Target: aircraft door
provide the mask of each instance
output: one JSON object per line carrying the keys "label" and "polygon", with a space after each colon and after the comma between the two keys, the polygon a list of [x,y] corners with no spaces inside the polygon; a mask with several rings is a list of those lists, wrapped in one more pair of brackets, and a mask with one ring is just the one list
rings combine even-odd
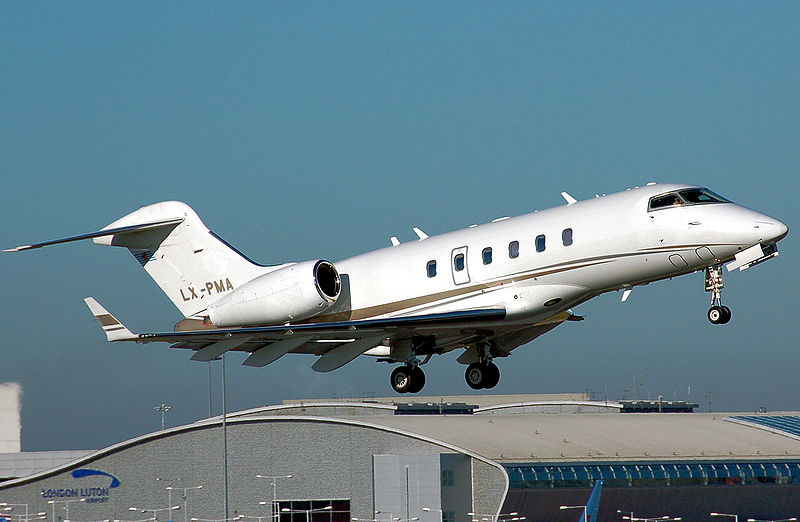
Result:
{"label": "aircraft door", "polygon": [[455,249],[453,249],[451,256],[451,266],[454,282],[456,285],[469,283],[470,281],[467,264],[467,247],[463,246]]}

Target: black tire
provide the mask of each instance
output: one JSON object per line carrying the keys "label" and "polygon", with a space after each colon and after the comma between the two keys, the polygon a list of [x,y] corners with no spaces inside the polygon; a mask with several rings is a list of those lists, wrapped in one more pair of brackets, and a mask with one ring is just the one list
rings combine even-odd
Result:
{"label": "black tire", "polygon": [[729,307],[725,306],[721,306],[722,314],[722,319],[720,324],[726,324],[730,321],[732,317],[732,313]]}
{"label": "black tire", "polygon": [[707,316],[709,321],[713,324],[723,324],[724,313],[723,308],[719,306],[712,306],[708,311]]}
{"label": "black tire", "polygon": [[486,366],[486,375],[484,383],[484,389],[490,389],[495,387],[499,383],[500,377],[500,370],[495,364],[490,362]]}
{"label": "black tire", "polygon": [[465,374],[465,379],[469,387],[475,390],[484,388],[484,383],[486,380],[487,368],[485,365],[478,363],[472,363],[467,368]]}
{"label": "black tire", "polygon": [[408,390],[408,393],[419,393],[424,387],[426,379],[425,374],[423,370],[417,366],[412,370],[411,375],[411,385]]}
{"label": "black tire", "polygon": [[404,364],[395,368],[391,373],[390,382],[394,390],[399,393],[407,393],[411,390],[413,385],[412,369]]}

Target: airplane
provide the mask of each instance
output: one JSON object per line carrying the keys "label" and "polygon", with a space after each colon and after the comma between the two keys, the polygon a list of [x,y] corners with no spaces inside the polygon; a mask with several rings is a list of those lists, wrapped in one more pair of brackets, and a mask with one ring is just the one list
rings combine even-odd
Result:
{"label": "airplane", "polygon": [[597,516],[599,509],[600,498],[603,484],[603,479],[596,481],[589,498],[585,506],[560,506],[560,510],[579,508],[583,509],[579,522],[597,522]]}
{"label": "airplane", "polygon": [[244,366],[265,367],[289,352],[317,355],[313,371],[330,372],[365,354],[396,365],[389,380],[397,393],[418,393],[426,383],[422,367],[434,355],[463,349],[456,361],[467,366],[464,377],[470,389],[493,389],[501,375],[495,361],[565,322],[583,320],[571,309],[603,293],[621,291],[624,302],[635,286],[705,270],[705,290],[712,295],[707,317],[714,324],[728,323],[733,313],[722,303],[723,263],[730,270],[744,270],[778,256],[777,243],[789,233],[786,223],[738,205],[708,189],[688,184],[651,184],[580,201],[563,191],[565,205],[433,236],[414,227],[418,240],[402,243],[392,236],[390,246],[336,262],[320,259],[269,266],[254,263],[208,228],[186,203],[167,201],[141,207],[97,231],[5,250],[14,253],[88,238],[101,245],[126,247],[184,316],[171,332],[133,333],[90,296],[84,300],[110,341],[167,342],[173,347],[193,350],[192,361],[210,361],[229,351],[248,352]]}
{"label": "airplane", "polygon": [[603,480],[598,480],[595,485],[585,507],[579,522],[597,522],[597,516],[599,509],[600,498],[603,484]]}

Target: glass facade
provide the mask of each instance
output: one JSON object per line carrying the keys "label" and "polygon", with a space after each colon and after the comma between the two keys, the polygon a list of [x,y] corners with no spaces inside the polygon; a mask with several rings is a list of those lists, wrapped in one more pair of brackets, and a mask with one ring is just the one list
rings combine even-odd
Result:
{"label": "glass facade", "polygon": [[740,485],[755,484],[800,484],[800,461],[769,461],[765,462],[685,462],[602,464],[587,465],[583,464],[508,464],[504,466],[510,477],[510,488],[517,489],[572,487],[591,487],[596,479],[605,479],[604,485],[611,487],[705,485],[736,484]]}
{"label": "glass facade", "polygon": [[280,522],[351,522],[350,509],[350,499],[331,499],[329,500],[281,500],[277,502],[277,510],[280,515]]}

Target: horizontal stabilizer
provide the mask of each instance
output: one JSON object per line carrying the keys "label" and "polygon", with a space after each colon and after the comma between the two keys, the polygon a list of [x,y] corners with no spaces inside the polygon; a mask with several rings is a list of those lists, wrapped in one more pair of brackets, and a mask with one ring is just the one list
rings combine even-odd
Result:
{"label": "horizontal stabilizer", "polygon": [[92,297],[85,297],[85,302],[94,316],[101,326],[106,335],[108,341],[129,341],[136,340],[138,337],[131,332]]}
{"label": "horizontal stabilizer", "polygon": [[384,335],[359,339],[331,350],[322,355],[320,359],[313,364],[312,369],[317,372],[328,372],[336,369],[346,364],[368,350],[382,343],[388,336]]}
{"label": "horizontal stabilizer", "polygon": [[106,229],[98,231],[28,245],[24,245],[13,248],[2,250],[5,252],[18,252],[53,245],[107,236],[124,234],[176,225],[184,221],[182,216],[177,218],[173,218],[115,228]]}

